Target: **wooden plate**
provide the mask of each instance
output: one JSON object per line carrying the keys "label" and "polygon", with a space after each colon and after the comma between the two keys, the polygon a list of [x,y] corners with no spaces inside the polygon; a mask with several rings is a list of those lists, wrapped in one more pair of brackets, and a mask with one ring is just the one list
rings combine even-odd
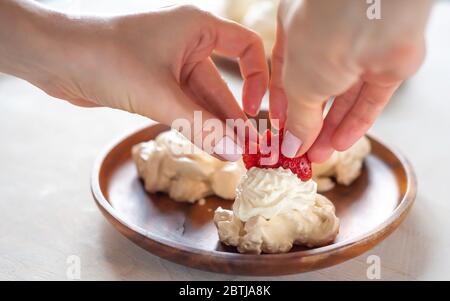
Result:
{"label": "wooden plate", "polygon": [[331,266],[352,258],[372,248],[396,229],[405,217],[412,205],[416,194],[416,179],[411,166],[403,156],[371,137],[372,152],[366,160],[362,175],[349,187],[339,186],[325,195],[335,204],[341,223],[339,235],[334,243],[324,247],[309,249],[297,247],[285,254],[269,254],[259,255],[239,254],[232,248],[223,246],[218,240],[218,236],[212,218],[216,207],[230,208],[233,202],[214,197],[207,198],[206,205],[177,203],[164,194],[147,194],[139,179],[131,155],[131,147],[140,142],[152,139],[168,127],[160,125],[152,125],[121,139],[106,150],[98,159],[93,170],[91,185],[93,195],[102,213],[122,234],[146,250],[160,257],[191,267],[216,272],[246,275],[278,275],[304,272]]}

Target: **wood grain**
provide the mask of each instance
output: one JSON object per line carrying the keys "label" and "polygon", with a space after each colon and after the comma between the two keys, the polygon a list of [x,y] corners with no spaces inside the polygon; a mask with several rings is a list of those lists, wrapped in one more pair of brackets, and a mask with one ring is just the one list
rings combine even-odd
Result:
{"label": "wood grain", "polygon": [[282,275],[310,271],[334,265],[359,255],[373,247],[395,230],[405,217],[412,205],[416,194],[416,180],[411,166],[402,156],[371,137],[372,153],[366,160],[362,174],[350,187],[338,186],[325,195],[335,203],[338,216],[341,220],[340,232],[334,243],[325,247],[310,249],[295,247],[290,253],[257,255],[239,254],[232,248],[223,246],[218,240],[217,233],[212,221],[214,210],[219,206],[230,209],[232,202],[215,197],[208,198],[205,206],[173,202],[167,195],[161,193],[153,194],[146,193],[137,175],[131,156],[131,148],[134,144],[154,138],[161,132],[167,130],[167,126],[155,125],[143,129],[128,136],[106,149],[95,165],[92,176],[92,191],[98,206],[106,218],[125,236],[146,250],[160,257],[191,267],[216,272],[246,275]]}

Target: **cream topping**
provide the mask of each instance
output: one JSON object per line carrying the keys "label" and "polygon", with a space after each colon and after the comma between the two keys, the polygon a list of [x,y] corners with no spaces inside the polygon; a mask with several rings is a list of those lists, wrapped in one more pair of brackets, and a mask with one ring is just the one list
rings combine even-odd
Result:
{"label": "cream topping", "polygon": [[248,221],[251,217],[260,216],[269,219],[283,212],[294,210],[300,211],[314,204],[317,190],[317,184],[311,180],[304,182],[289,170],[281,168],[275,169],[271,169],[251,168],[241,179],[236,190],[236,199],[233,207],[234,215],[242,221]]}

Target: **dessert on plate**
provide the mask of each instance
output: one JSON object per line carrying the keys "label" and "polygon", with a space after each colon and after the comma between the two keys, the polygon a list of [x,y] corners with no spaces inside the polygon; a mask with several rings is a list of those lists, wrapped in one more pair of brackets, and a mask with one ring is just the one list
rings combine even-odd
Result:
{"label": "dessert on plate", "polygon": [[232,211],[219,208],[215,211],[214,222],[217,228],[220,241],[227,245],[236,247],[240,253],[281,253],[288,252],[294,244],[310,247],[316,247],[326,245],[334,241],[339,229],[339,220],[336,216],[334,205],[325,197],[317,193],[316,184],[312,179],[304,182],[290,171],[280,167],[276,169],[265,169],[252,167],[242,179],[237,188],[237,195]]}
{"label": "dessert on plate", "polygon": [[[176,131],[172,130],[160,134],[156,139],[141,143],[135,146],[132,151],[134,161],[139,175],[144,181],[146,190],[152,193],[157,192],[166,192],[176,201],[194,202],[210,195],[214,194],[225,199],[234,200],[236,188],[239,180],[246,172],[242,162],[223,162],[211,156],[197,148],[188,140]],[[370,152],[370,143],[368,137],[363,137],[345,152],[334,152],[330,159],[320,164],[312,164],[314,172],[313,179],[317,184],[317,192],[325,192],[333,188],[336,183],[348,186],[360,175],[364,159]],[[195,147],[195,152],[191,153],[175,154],[175,150],[184,147]]]}
{"label": "dessert on plate", "polygon": [[224,162],[217,159],[202,151],[195,146],[187,139],[174,129],[160,134],[153,140],[135,145],[132,150],[133,159],[137,167],[139,177],[143,179],[146,190],[151,193],[160,192],[166,192],[173,200],[183,202],[188,202],[192,203],[214,194],[226,199],[234,200],[235,196],[235,192],[237,184],[241,176],[246,172],[242,162]]}
{"label": "dessert on plate", "polygon": [[314,173],[313,178],[317,183],[319,192],[325,192],[330,190],[335,187],[335,183],[348,186],[352,183],[360,176],[364,160],[371,151],[371,147],[369,139],[364,136],[351,147],[345,151],[341,152],[334,152],[332,156],[326,161],[320,164],[313,164],[313,169]]}
{"label": "dessert on plate", "polygon": [[[215,212],[214,221],[217,228],[220,241],[227,245],[236,247],[240,253],[281,253],[288,252],[295,244],[310,247],[317,247],[331,243],[338,234],[340,220],[336,217],[334,205],[325,197],[317,193],[317,184],[311,179],[312,175],[311,164],[307,156],[291,159],[280,154],[277,161],[268,166],[261,163],[265,155],[258,150],[256,154],[249,154],[247,145],[246,152],[243,157],[247,172],[241,179],[236,190],[236,199],[233,205],[233,210],[225,210],[219,207]],[[270,144],[271,134],[269,131],[265,133]]]}
{"label": "dessert on plate", "polygon": [[[173,200],[192,203],[214,194],[226,199],[235,200],[231,211],[219,208],[215,211],[214,218],[220,241],[227,245],[236,247],[240,253],[280,253],[287,252],[295,245],[310,247],[317,247],[332,243],[339,232],[339,219],[336,215],[333,203],[318,192],[329,190],[337,183],[345,185],[349,185],[359,176],[363,161],[370,151],[370,141],[364,136],[356,144],[346,151],[334,153],[330,159],[321,164],[312,164],[306,156],[291,159],[279,154],[276,161],[266,159],[271,155],[262,152],[258,144],[255,154],[249,154],[248,142],[241,162],[222,162],[199,149],[177,131],[171,130],[160,134],[153,140],[135,145],[132,150],[133,159],[137,167],[138,175],[143,179],[147,192],[166,192]],[[272,138],[271,132],[267,131],[264,138],[270,146]],[[281,146],[282,134],[278,136]]]}

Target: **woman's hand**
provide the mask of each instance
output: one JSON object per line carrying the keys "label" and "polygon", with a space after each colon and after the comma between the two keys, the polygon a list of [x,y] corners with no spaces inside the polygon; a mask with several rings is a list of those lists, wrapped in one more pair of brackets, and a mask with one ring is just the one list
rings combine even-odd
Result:
{"label": "woman's hand", "polygon": [[[321,162],[328,158],[334,150],[344,151],[365,134],[403,80],[413,74],[419,68],[424,56],[424,30],[431,6],[432,0],[400,0],[382,1],[381,6],[381,19],[370,20],[367,16],[369,5],[364,1],[342,0],[337,1],[319,0],[290,1],[282,0],[279,10],[279,22],[276,44],[273,51],[270,90],[270,114],[271,118],[280,120],[287,130],[281,152],[290,157],[307,153],[312,161]],[[333,104],[325,119],[323,119],[323,107],[332,96],[336,96]]]}
{"label": "woman's hand", "polygon": [[[243,102],[248,113],[257,114],[260,102],[267,89],[269,79],[262,41],[255,33],[233,22],[224,20],[191,6],[179,6],[169,7],[153,12],[107,18],[88,18],[74,19],[69,16],[39,8],[25,1],[16,1],[17,17],[22,17],[22,31],[28,31],[27,38],[15,37],[19,50],[15,50],[20,57],[9,60],[22,63],[12,66],[0,61],[0,69],[25,79],[42,89],[50,95],[81,106],[106,106],[139,114],[168,125],[177,119],[183,118],[193,123],[194,111],[201,111],[203,119],[218,118],[225,129],[225,119],[246,119],[245,115],[234,98],[210,57],[213,51],[225,56],[239,59],[242,75],[244,79]],[[209,150],[228,160],[238,160],[240,150],[229,138],[221,139]],[[208,132],[202,128],[189,137],[194,141]],[[27,45],[28,36],[34,36],[31,46]]]}

